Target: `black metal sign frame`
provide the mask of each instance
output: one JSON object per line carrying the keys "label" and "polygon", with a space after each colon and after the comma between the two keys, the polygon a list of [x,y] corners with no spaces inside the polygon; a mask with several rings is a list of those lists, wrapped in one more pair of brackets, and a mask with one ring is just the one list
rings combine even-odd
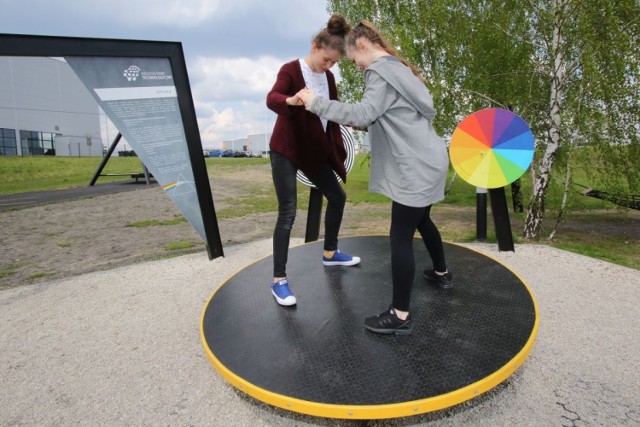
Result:
{"label": "black metal sign frame", "polygon": [[103,57],[166,58],[170,63],[175,85],[179,110],[182,117],[188,153],[193,171],[194,181],[202,218],[209,259],[213,259],[224,255],[207,172],[201,142],[183,50],[180,42],[151,41],[47,36],[0,34],[0,56],[33,57]]}

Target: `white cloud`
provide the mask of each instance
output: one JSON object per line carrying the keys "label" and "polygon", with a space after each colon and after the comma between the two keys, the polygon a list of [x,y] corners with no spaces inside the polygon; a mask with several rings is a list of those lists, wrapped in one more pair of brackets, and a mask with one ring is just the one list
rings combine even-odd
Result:
{"label": "white cloud", "polygon": [[189,73],[202,142],[205,147],[219,147],[222,140],[245,138],[249,134],[271,132],[273,114],[266,106],[266,96],[274,83],[279,69],[285,61],[272,57],[264,56],[256,58],[213,58],[199,57],[189,67]]}
{"label": "white cloud", "polygon": [[[144,26],[157,25],[185,28],[195,27],[217,15],[223,15],[224,9],[221,5],[230,3],[219,0],[189,0],[189,2],[173,0],[160,3],[156,0],[138,0],[134,1],[118,0],[114,2],[106,2],[110,6],[105,8],[104,13],[111,14],[114,19],[119,19],[131,25],[140,25]],[[94,2],[84,2],[90,6]]]}
{"label": "white cloud", "polygon": [[[261,2],[265,7],[261,12],[263,16],[263,20],[271,25],[274,31],[285,37],[305,41],[310,45],[312,39],[326,24],[329,18],[329,14],[326,11],[327,0],[306,0],[302,1],[296,0],[272,0],[267,2]],[[318,13],[321,11],[325,13]]]}
{"label": "white cloud", "polygon": [[[243,138],[247,135],[267,133],[271,132],[276,115],[266,107],[266,97],[275,82],[279,69],[287,61],[269,55],[256,58],[213,58],[199,57],[189,67],[189,76],[202,140],[205,147],[218,146],[220,141],[225,140]],[[338,82],[340,79],[339,68],[335,66],[332,70]]]}
{"label": "white cloud", "polygon": [[222,141],[243,138],[251,134],[261,134],[271,132],[275,118],[274,114],[266,108],[263,102],[251,102],[243,101],[229,105],[228,103],[203,103],[195,101],[195,106],[198,113],[198,124],[203,146],[209,148],[220,148]]}
{"label": "white cloud", "polygon": [[[278,70],[286,62],[305,55],[309,52],[311,39],[326,23],[329,17],[326,11],[327,0],[242,0],[238,1],[204,0],[0,0],[3,19],[3,32],[9,33],[147,40],[168,40],[181,42],[183,46],[199,125],[202,135],[203,145],[271,130],[274,115],[266,106],[266,96],[275,81]],[[115,135],[110,131],[109,140]],[[337,66],[332,71],[337,75]]]}
{"label": "white cloud", "polygon": [[268,92],[274,84],[278,70],[285,61],[272,57],[264,56],[256,58],[209,58],[201,57],[196,59],[190,66],[189,71],[193,92],[198,94],[198,101],[203,102],[244,99],[256,100],[260,98],[265,99]]}
{"label": "white cloud", "polygon": [[226,110],[220,111],[213,110],[211,115],[209,117],[205,117],[198,119],[203,146],[211,145],[226,139],[232,139],[231,134],[239,134],[241,126],[238,126],[237,113],[229,107]]}
{"label": "white cloud", "polygon": [[[74,22],[80,23],[91,22],[98,26],[124,26],[141,30],[153,26],[186,29],[207,25],[213,31],[220,26],[224,27],[231,22],[240,33],[262,28],[295,39],[302,37],[309,38],[325,24],[328,17],[319,16],[318,11],[326,10],[326,0],[247,0],[235,1],[213,0],[50,0],[22,0],[18,2],[1,2],[4,9],[10,8],[9,12],[27,17],[32,14],[36,19],[46,16],[65,15]],[[229,34],[230,38],[224,41],[233,43],[233,35]]]}
{"label": "white cloud", "polygon": [[[53,7],[64,10],[66,14],[75,20],[80,19],[90,21],[95,21],[97,16],[106,23],[119,23],[131,27],[141,29],[156,25],[181,28],[190,28],[195,27],[215,17],[220,19],[230,12],[229,2],[225,2],[221,0],[191,0],[187,1],[175,0],[165,0],[161,1],[155,0],[95,0],[91,1],[81,0],[65,0],[64,3],[54,1],[48,4],[42,4],[43,7]],[[28,0],[24,3],[35,3]]]}

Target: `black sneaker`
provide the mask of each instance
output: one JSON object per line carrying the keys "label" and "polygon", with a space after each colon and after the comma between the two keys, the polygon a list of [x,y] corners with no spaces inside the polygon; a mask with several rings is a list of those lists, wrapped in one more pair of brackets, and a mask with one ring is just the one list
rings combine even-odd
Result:
{"label": "black sneaker", "polygon": [[451,272],[448,272],[443,275],[437,274],[434,269],[426,269],[423,273],[423,277],[432,282],[436,284],[442,289],[449,289],[453,288],[454,284],[453,280],[453,276]]}
{"label": "black sneaker", "polygon": [[389,309],[375,316],[365,318],[364,323],[365,328],[373,332],[384,334],[409,335],[412,331],[412,321],[410,315],[404,320],[399,319],[391,306]]}

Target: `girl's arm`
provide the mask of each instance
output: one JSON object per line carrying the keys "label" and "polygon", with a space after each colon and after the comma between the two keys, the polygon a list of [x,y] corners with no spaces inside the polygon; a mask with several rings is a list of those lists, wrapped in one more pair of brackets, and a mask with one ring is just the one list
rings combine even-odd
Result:
{"label": "girl's arm", "polygon": [[292,84],[293,86],[291,74],[283,69],[284,67],[280,69],[273,87],[267,96],[266,102],[269,109],[280,115],[291,115],[296,111],[295,106],[303,105],[302,102],[297,95],[292,96],[290,95]]}
{"label": "girl's arm", "polygon": [[380,117],[388,108],[396,95],[394,91],[387,91],[388,83],[376,72],[370,71],[365,74],[365,91],[364,96],[361,102],[356,104],[347,104],[329,100],[319,96],[315,96],[309,103],[302,97],[305,102],[307,109],[321,117],[340,124],[347,125],[357,128],[366,128]]}

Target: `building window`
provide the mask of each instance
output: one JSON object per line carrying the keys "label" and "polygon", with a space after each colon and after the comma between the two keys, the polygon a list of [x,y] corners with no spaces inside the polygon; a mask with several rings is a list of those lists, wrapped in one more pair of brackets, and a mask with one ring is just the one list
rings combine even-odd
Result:
{"label": "building window", "polygon": [[16,137],[15,130],[11,129],[0,128],[0,155],[17,155],[17,150]]}
{"label": "building window", "polygon": [[22,155],[55,155],[55,145],[54,147],[55,134],[35,131],[25,131],[21,130],[20,135],[22,151]]}

